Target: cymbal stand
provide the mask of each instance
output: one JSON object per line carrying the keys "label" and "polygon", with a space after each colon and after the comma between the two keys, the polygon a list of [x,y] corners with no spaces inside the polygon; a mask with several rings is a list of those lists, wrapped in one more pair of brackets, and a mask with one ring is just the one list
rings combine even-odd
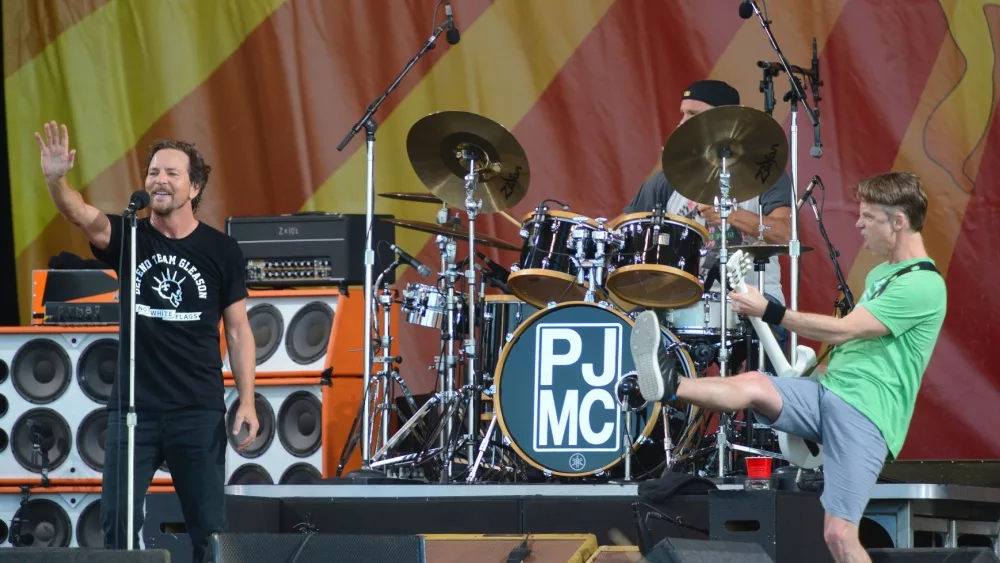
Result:
{"label": "cymbal stand", "polygon": [[465,343],[467,366],[464,390],[468,392],[468,405],[466,417],[468,437],[467,448],[467,463],[471,466],[476,453],[476,444],[475,444],[477,420],[474,415],[480,387],[476,370],[477,355],[475,327],[476,315],[476,278],[474,257],[475,253],[475,226],[476,218],[482,207],[482,200],[476,201],[474,199],[478,176],[477,163],[487,164],[487,156],[476,149],[467,146],[461,150],[459,155],[460,159],[468,162],[468,173],[464,176],[466,193],[465,206],[468,217],[469,257],[465,273],[468,287],[468,327]]}
{"label": "cymbal stand", "polygon": [[[730,174],[727,164],[727,160],[731,154],[729,148],[725,148],[720,151],[720,159],[722,167],[719,179],[720,195],[714,198],[714,210],[719,213],[721,218],[720,235],[719,267],[723,290],[720,300],[722,308],[720,322],[721,344],[718,361],[720,377],[729,377],[729,370],[728,329],[727,325],[728,311],[728,292],[726,291],[728,254],[727,243],[728,217],[737,202],[729,197],[730,187]],[[728,467],[728,456],[726,449],[731,446],[727,438],[731,430],[731,419],[727,413],[720,413],[716,444],[718,459],[718,477],[725,477]]]}
{"label": "cymbal stand", "polygon": [[[765,269],[768,259],[763,259],[755,256],[754,263],[754,268],[757,272],[758,276],[758,288],[762,295],[765,289],[764,283]],[[766,370],[766,353],[764,347],[763,340],[758,337],[758,370],[762,372]],[[765,226],[763,220],[763,209],[760,203],[760,196],[758,196],[759,236],[759,240],[762,244],[765,240],[764,233],[769,227]]]}
{"label": "cymbal stand", "polygon": [[577,266],[577,283],[582,287],[587,287],[587,291],[585,292],[584,301],[592,303],[596,301],[595,296],[595,290],[594,277],[592,269],[594,265],[593,262],[587,259],[586,246],[586,242],[590,237],[590,231],[582,225],[589,219],[581,216],[573,218],[575,225],[571,232],[571,237],[575,250],[575,254],[571,259],[573,263]]}
{"label": "cymbal stand", "polygon": [[[791,168],[791,202],[798,201],[798,122],[798,110],[799,102],[803,105],[813,127],[814,145],[810,151],[811,156],[819,159],[822,155],[822,146],[820,130],[819,110],[811,108],[808,104],[800,80],[793,74],[793,70],[809,77],[815,105],[819,102],[818,88],[823,84],[819,77],[819,65],[815,37],[813,41],[812,68],[807,70],[789,64],[777,43],[770,29],[770,22],[761,12],[753,0],[748,0],[780,61],[781,67],[786,73],[790,81],[791,89],[784,99],[791,102],[790,152]],[[798,310],[799,280],[801,242],[798,238],[797,210],[793,210],[791,217],[791,237],[789,243],[789,254],[791,265],[790,277],[791,281],[790,310]],[[790,362],[794,364],[797,359],[798,334],[792,330],[790,337]]]}

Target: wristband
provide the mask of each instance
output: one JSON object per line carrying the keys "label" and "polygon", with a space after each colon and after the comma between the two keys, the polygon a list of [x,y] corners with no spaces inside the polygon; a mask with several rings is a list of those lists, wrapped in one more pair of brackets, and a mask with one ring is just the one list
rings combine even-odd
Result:
{"label": "wristband", "polygon": [[769,324],[776,325],[780,325],[786,311],[786,307],[769,300],[762,316],[762,320]]}

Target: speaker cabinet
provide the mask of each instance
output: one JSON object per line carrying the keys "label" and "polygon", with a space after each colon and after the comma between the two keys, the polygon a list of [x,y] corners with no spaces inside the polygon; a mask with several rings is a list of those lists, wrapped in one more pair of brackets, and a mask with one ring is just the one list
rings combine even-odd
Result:
{"label": "speaker cabinet", "polygon": [[[667,538],[660,543],[649,553],[645,555],[647,563],[773,563],[774,561],[761,546],[755,543],[728,541],[720,541],[690,540],[678,538]],[[808,556],[804,555],[799,561],[813,561]]]}
{"label": "speaker cabinet", "polygon": [[424,536],[426,540],[427,563],[462,563],[472,561],[482,562],[535,561],[550,563],[572,563],[586,561],[597,549],[597,541],[595,536],[591,534],[467,535],[437,535],[429,534]]}
{"label": "speaker cabinet", "polygon": [[35,548],[23,548],[15,550],[0,550],[0,563],[127,563],[170,563],[171,559],[168,552],[163,550],[107,550],[100,548],[55,548],[51,549]]}
{"label": "speaker cabinet", "polygon": [[587,561],[587,563],[636,563],[642,561],[642,557],[637,546],[600,546]]}
{"label": "speaker cabinet", "polygon": [[[337,290],[259,290],[250,292],[247,302],[247,316],[253,332],[256,348],[255,356],[257,377],[292,377],[317,376],[326,366],[329,341],[338,305],[339,294]],[[231,367],[228,350],[223,350],[223,374],[231,375]]]}
{"label": "speaker cabinet", "polygon": [[[44,463],[54,484],[68,478],[78,484],[99,483],[102,476],[108,415],[105,409],[115,377],[118,353],[118,327],[19,327],[11,329],[0,329],[0,482],[7,484],[25,484],[39,481]],[[155,484],[170,484],[170,477],[165,466],[153,476]]]}
{"label": "speaker cabinet", "polygon": [[818,494],[775,490],[757,491],[728,490],[724,491],[709,491],[710,540],[757,543],[776,563],[797,562],[805,560],[816,563],[833,562],[833,558],[826,545],[823,533],[824,513]]}
{"label": "speaker cabinet", "polygon": [[985,547],[962,547],[960,548],[914,548],[900,549],[896,548],[870,549],[868,553],[873,563],[996,563],[1000,561],[997,555]]}
{"label": "speaker cabinet", "polygon": [[255,390],[255,404],[259,427],[256,439],[242,452],[236,448],[248,435],[245,425],[236,436],[232,434],[238,402],[238,391],[231,387],[226,398],[227,412],[226,416],[229,444],[226,455],[227,485],[279,484],[305,484],[317,482],[322,478],[324,452],[322,434],[323,409],[319,379],[257,380]]}

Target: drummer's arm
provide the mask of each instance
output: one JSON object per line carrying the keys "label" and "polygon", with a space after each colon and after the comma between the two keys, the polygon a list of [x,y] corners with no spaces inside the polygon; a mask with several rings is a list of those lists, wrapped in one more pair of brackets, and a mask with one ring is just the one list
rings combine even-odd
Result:
{"label": "drummer's arm", "polygon": [[[775,209],[763,217],[762,221],[765,226],[764,238],[767,243],[786,245],[789,243],[791,232],[791,207],[783,206]],[[738,208],[730,213],[728,220],[733,227],[755,238],[759,236],[759,225],[761,221],[758,215],[742,208]]]}

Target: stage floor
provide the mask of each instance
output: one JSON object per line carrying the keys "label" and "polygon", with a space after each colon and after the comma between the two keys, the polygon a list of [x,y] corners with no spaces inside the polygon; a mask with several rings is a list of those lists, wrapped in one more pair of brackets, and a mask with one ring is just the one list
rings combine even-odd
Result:
{"label": "stage floor", "polygon": [[[987,542],[1000,554],[1000,488],[930,484],[877,484],[874,488],[865,516],[882,528],[897,548],[915,547],[917,534],[936,534],[944,548],[962,545],[961,537],[975,537]],[[579,484],[345,484],[288,485],[239,485],[226,487],[227,496],[242,497],[327,500],[348,499],[355,501],[366,499],[385,501],[409,499],[470,501],[494,499],[547,500],[568,499],[583,501],[589,498],[630,502],[641,499],[637,483]],[[742,490],[742,485],[720,484],[719,490]]]}

